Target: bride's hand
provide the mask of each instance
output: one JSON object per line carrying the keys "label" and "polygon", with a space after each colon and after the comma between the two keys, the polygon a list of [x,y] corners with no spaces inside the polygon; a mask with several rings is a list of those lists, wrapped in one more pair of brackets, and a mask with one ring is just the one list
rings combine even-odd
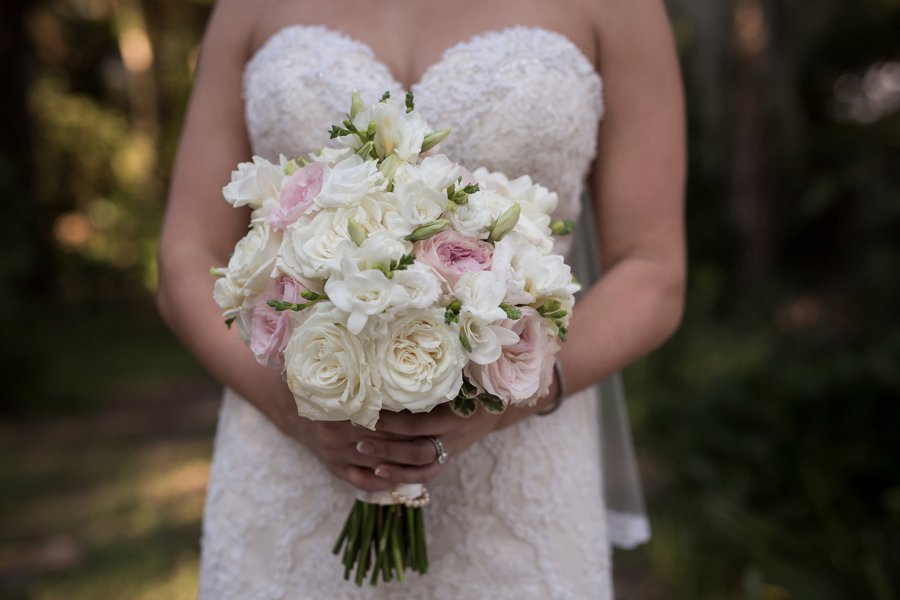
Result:
{"label": "bride's hand", "polygon": [[374,475],[373,471],[383,460],[363,455],[357,451],[357,444],[364,439],[376,440],[380,443],[403,443],[404,436],[386,432],[372,431],[347,421],[334,422],[312,421],[298,415],[295,402],[291,394],[285,388],[284,392],[269,396],[267,402],[260,402],[256,405],[281,432],[303,444],[324,465],[337,477],[346,481],[358,489],[369,492],[390,490],[393,486],[391,482]]}
{"label": "bride's hand", "polygon": [[[422,414],[382,412],[376,428],[376,436],[366,430],[355,448],[358,454],[369,459],[368,464],[374,465],[375,478],[393,485],[399,483],[428,483],[439,474],[443,466],[437,462],[437,449],[429,437],[438,438],[451,459],[464,451],[487,434],[505,428],[522,419],[543,411],[552,404],[559,392],[555,379],[549,393],[532,407],[514,407],[497,416],[481,409],[467,419],[457,416],[445,405],[439,406],[429,413]],[[395,436],[393,437],[377,437],[377,433]]]}

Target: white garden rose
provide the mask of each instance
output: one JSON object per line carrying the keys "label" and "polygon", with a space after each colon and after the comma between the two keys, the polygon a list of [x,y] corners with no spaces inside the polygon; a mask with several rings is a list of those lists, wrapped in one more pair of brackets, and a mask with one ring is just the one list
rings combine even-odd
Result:
{"label": "white garden rose", "polygon": [[408,301],[406,290],[389,279],[382,271],[374,269],[360,270],[352,260],[344,259],[340,265],[340,270],[332,275],[326,283],[324,290],[330,301],[339,309],[347,314],[347,326],[351,333],[359,334],[366,325],[368,318],[382,313],[390,306],[405,306]]}
{"label": "white garden rose", "polygon": [[384,407],[395,411],[428,412],[439,404],[454,399],[462,386],[462,370],[466,363],[466,358],[458,337],[458,328],[453,324],[447,326],[444,322],[444,311],[437,307],[406,311],[393,317],[388,323],[386,335],[376,338],[373,369],[380,374]]}
{"label": "white garden rose", "polygon": [[460,314],[470,314],[488,323],[504,319],[507,315],[500,305],[505,299],[507,288],[505,281],[498,278],[494,272],[488,271],[476,271],[462,274],[454,286],[453,291],[456,297],[462,303]]}
{"label": "white garden rose", "polygon": [[[457,207],[448,213],[448,218],[451,222],[454,229],[463,236],[475,239],[487,239],[490,228],[502,210],[496,211],[494,206],[480,192],[468,196],[467,204]],[[512,205],[508,204],[504,209]]]}
{"label": "white garden rose", "polygon": [[539,213],[549,215],[556,209],[558,202],[557,194],[538,184],[535,184],[529,176],[524,175],[512,180],[500,172],[490,172],[483,168],[479,168],[472,174],[482,189],[497,192],[513,201],[521,204],[524,211],[534,217]]}
{"label": "white garden rose", "polygon": [[387,184],[386,180],[379,170],[375,161],[363,159],[357,155],[353,154],[339,162],[326,171],[321,190],[314,201],[317,206],[324,207],[350,207],[360,202],[368,195],[384,190]]}
{"label": "white garden rose", "polygon": [[402,219],[390,201],[390,194],[381,193],[369,196],[350,208],[322,209],[308,220],[302,220],[287,227],[276,267],[282,272],[296,278],[311,278],[326,279],[334,273],[343,258],[359,259],[359,250],[349,237],[348,226],[351,218],[367,236],[389,229],[395,230]]}
{"label": "white garden rose", "polygon": [[331,421],[348,420],[374,430],[382,404],[377,373],[373,372],[375,356],[365,350],[374,346],[369,339],[350,333],[340,313],[328,303],[322,303],[308,310],[313,312],[292,334],[284,350],[286,382],[296,401],[299,414],[312,420]]}
{"label": "white garden rose", "polygon": [[357,264],[360,269],[376,269],[387,268],[392,261],[398,261],[405,255],[412,251],[412,243],[399,239],[393,234],[385,229],[373,233],[367,237],[357,251]]}
{"label": "white garden rose", "polygon": [[226,201],[234,207],[250,206],[255,209],[261,208],[266,200],[272,198],[279,198],[284,171],[281,165],[276,165],[259,156],[253,156],[253,162],[246,162],[238,164],[238,170],[232,171],[230,183],[223,187],[222,193]]}
{"label": "white garden rose", "polygon": [[432,268],[420,262],[416,262],[402,271],[395,271],[392,281],[406,290],[407,296],[407,306],[415,308],[425,308],[436,304],[441,294],[441,280]]}
{"label": "white garden rose", "polygon": [[225,277],[245,296],[256,294],[266,289],[269,285],[278,250],[282,241],[282,236],[280,232],[265,225],[256,225],[236,245],[227,267]]}
{"label": "white garden rose", "polygon": [[545,255],[539,251],[521,234],[514,232],[496,244],[493,259],[493,271],[506,280],[508,302],[516,304],[530,304],[542,301],[552,297],[558,298],[562,303],[571,304],[566,299],[579,290],[580,286],[572,281],[571,269],[560,255],[553,254]]}

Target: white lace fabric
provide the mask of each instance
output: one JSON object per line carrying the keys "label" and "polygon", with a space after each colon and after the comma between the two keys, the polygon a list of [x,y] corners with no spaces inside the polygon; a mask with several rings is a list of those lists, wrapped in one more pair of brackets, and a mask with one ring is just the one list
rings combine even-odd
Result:
{"label": "white lace fabric", "polygon": [[[331,475],[302,445],[282,435],[251,405],[228,390],[221,411],[204,522],[200,596],[207,599],[346,598],[561,598],[612,598],[609,539],[603,489],[597,394],[591,390],[571,396],[554,415],[531,419],[486,437],[462,454],[453,457],[436,480],[428,485],[433,503],[425,510],[431,570],[424,578],[412,573],[406,582],[360,588],[342,580],[342,566],[330,549],[355,498],[354,489]],[[603,115],[601,80],[586,57],[564,35],[541,28],[515,27],[474,36],[451,47],[414,85],[416,107],[434,128],[452,127],[453,133],[440,150],[470,168],[482,166],[514,176],[527,174],[560,195],[555,218],[578,219],[585,178],[596,149],[596,123]],[[367,45],[321,26],[297,25],[280,30],[249,60],[244,77],[246,119],[254,153],[270,158],[303,155],[327,143],[329,126],[343,118],[355,89],[368,104],[387,92],[403,95],[402,87]]]}

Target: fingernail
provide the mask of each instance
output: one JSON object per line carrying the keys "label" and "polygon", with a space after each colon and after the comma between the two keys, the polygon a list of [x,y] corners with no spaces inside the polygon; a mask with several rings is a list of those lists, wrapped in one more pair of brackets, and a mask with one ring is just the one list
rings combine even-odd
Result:
{"label": "fingernail", "polygon": [[375,449],[373,444],[367,441],[359,441],[356,446],[357,452],[364,454],[370,454],[374,453]]}
{"label": "fingernail", "polygon": [[377,467],[374,471],[375,476],[386,479],[388,478],[388,470],[382,467]]}

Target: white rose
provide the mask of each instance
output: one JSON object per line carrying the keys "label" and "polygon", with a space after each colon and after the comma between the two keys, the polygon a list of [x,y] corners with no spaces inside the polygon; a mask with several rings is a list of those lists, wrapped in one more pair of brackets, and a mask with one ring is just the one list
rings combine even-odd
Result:
{"label": "white rose", "polygon": [[235,207],[249,206],[255,209],[261,208],[266,200],[270,198],[279,198],[284,173],[282,167],[258,156],[254,156],[252,163],[246,162],[238,164],[238,170],[231,172],[231,182],[223,188],[222,192],[226,201]]}
{"label": "white rose", "polygon": [[519,233],[516,232],[507,236],[495,245],[492,268],[497,275],[506,280],[508,302],[516,304],[531,304],[544,299],[556,297],[565,303],[565,298],[575,293],[580,287],[572,281],[571,269],[559,254],[544,255]]}
{"label": "white rose", "polygon": [[507,290],[506,283],[489,270],[463,273],[452,289],[456,297],[461,303],[461,314],[470,314],[488,323],[501,320],[506,318],[506,313],[499,305],[504,302]]}
{"label": "white rose", "polygon": [[513,345],[520,339],[516,333],[501,325],[489,323],[467,312],[463,312],[460,316],[460,335],[466,338],[471,348],[471,352],[467,352],[470,360],[475,363],[481,365],[491,364],[501,357],[502,346]]}
{"label": "white rose", "polygon": [[325,173],[321,191],[314,201],[319,207],[347,207],[357,204],[370,194],[384,190],[387,184],[386,180],[379,170],[375,161],[371,160],[365,160],[354,154],[337,163]]}
{"label": "white rose", "polygon": [[359,334],[366,325],[369,317],[383,313],[389,306],[404,304],[408,298],[403,287],[394,283],[380,270],[370,269],[361,271],[351,260],[345,259],[341,263],[340,273],[334,273],[325,285],[325,292],[331,302],[339,309],[347,314],[347,327],[352,334]]}
{"label": "white rose", "polygon": [[540,185],[533,182],[529,176],[524,175],[510,181],[507,176],[500,172],[490,172],[483,168],[479,168],[473,174],[481,189],[494,191],[522,205],[523,211],[533,216],[539,213],[549,215],[556,209],[558,202],[557,194]]}
{"label": "white rose", "polygon": [[407,306],[415,308],[426,308],[437,304],[441,293],[441,280],[432,268],[420,262],[416,262],[404,270],[394,272],[392,281],[405,289],[408,297]]}
{"label": "white rose", "polygon": [[277,253],[282,241],[282,236],[280,232],[265,225],[258,225],[250,230],[247,235],[238,242],[226,268],[226,278],[246,296],[264,291],[270,284]]}
{"label": "white rose", "polygon": [[382,404],[382,397],[378,387],[378,378],[372,369],[375,359],[366,349],[374,347],[370,339],[352,334],[343,322],[342,315],[328,303],[322,303],[310,309],[313,313],[294,331],[284,350],[286,381],[296,401],[299,414],[312,420],[333,421],[348,420],[374,430]]}
{"label": "white rose", "polygon": [[466,237],[477,239],[487,239],[490,228],[502,210],[496,211],[484,194],[476,193],[469,196],[467,204],[457,207],[448,213],[448,217],[456,231]]}
{"label": "white rose", "polygon": [[426,412],[432,410],[438,404],[456,398],[462,383],[462,370],[466,363],[466,358],[458,337],[457,326],[444,324],[444,311],[440,307],[407,311],[388,322],[387,333],[376,340],[375,358],[378,362],[372,366],[380,375],[385,408],[396,411]]}
{"label": "white rose", "polygon": [[485,202],[495,217],[508,207],[518,203],[521,208],[521,214],[514,230],[521,234],[545,255],[553,251],[554,241],[550,231],[550,214],[557,207],[558,199],[556,194],[537,184],[533,184],[531,179],[526,175],[510,181],[503,173],[489,172],[483,168],[479,168],[473,174],[481,189],[479,201]]}
{"label": "white rose", "polygon": [[394,182],[395,186],[394,190],[402,214],[409,226],[409,231],[442,217],[448,206],[447,189],[456,182],[460,172],[459,167],[442,154],[424,159],[421,165],[403,164],[397,171]]}
{"label": "white rose", "polygon": [[299,221],[288,226],[285,231],[284,242],[279,253],[277,268],[282,272],[296,278],[300,277],[326,279],[339,267],[340,260],[344,258],[358,259],[361,253],[349,237],[348,225],[352,218],[368,236],[390,229],[393,233],[402,219],[391,202],[389,194],[379,193],[365,198],[355,206],[349,208],[320,210],[309,221]]}
{"label": "white rose", "polygon": [[392,233],[386,230],[381,230],[373,233],[367,237],[357,251],[358,258],[357,263],[360,269],[374,269],[387,268],[393,260],[399,261],[399,259],[412,251],[412,243],[399,239]]}

